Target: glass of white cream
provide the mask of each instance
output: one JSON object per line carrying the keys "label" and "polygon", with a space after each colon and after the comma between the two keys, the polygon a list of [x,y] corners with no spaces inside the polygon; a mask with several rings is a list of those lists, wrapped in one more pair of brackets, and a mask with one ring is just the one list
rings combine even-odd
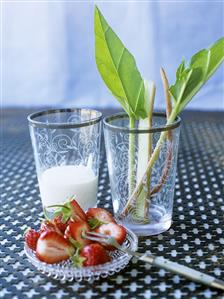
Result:
{"label": "glass of white cream", "polygon": [[28,116],[29,126],[35,161],[42,203],[44,208],[54,205],[62,204],[73,196],[84,210],[96,206],[97,196],[99,167],[100,153],[101,129],[101,123],[102,115],[99,111],[88,109],[58,109],[56,110],[50,110],[34,113]]}

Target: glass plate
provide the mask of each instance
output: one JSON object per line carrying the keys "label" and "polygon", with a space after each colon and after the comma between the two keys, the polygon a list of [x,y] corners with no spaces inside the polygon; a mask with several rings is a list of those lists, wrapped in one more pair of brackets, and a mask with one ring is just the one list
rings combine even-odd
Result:
{"label": "glass plate", "polygon": [[[76,268],[72,265],[70,260],[69,260],[55,264],[48,264],[37,259],[33,250],[24,245],[24,249],[27,256],[30,262],[40,271],[45,274],[49,277],[59,280],[64,281],[70,281],[74,280],[79,281],[85,280],[89,281],[94,280],[98,280],[100,277],[105,278],[109,275],[112,275],[119,272],[121,270],[130,262],[131,256],[118,250],[108,252],[112,259],[111,261],[101,265],[84,267],[80,268]],[[126,228],[127,232],[126,238],[123,244],[124,247],[133,251],[137,250],[138,243],[138,239],[136,235],[130,230]]]}

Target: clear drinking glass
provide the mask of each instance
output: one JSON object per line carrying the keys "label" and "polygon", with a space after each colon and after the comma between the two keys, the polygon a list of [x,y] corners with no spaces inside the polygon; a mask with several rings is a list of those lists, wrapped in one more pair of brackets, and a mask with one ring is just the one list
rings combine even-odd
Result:
{"label": "clear drinking glass", "polygon": [[[129,130],[129,117],[125,114],[115,114],[104,119],[104,132],[111,189],[114,212],[116,218],[139,235],[151,235],[158,234],[166,230],[171,226],[175,181],[180,125],[180,117],[170,125],[166,126],[166,114],[156,113],[153,116],[153,125],[151,129],[140,127],[139,121],[135,121],[135,128]],[[151,170],[145,175],[148,162],[162,133],[165,138],[158,148],[158,154]],[[143,180],[142,188],[139,190],[137,186]],[[139,191],[136,193],[136,187]]]}
{"label": "clear drinking glass", "polygon": [[84,210],[96,206],[98,183],[99,162],[100,156],[101,123],[102,115],[99,111],[87,109],[59,109],[57,110],[51,110],[34,113],[28,116],[29,126],[37,173],[42,203],[44,208],[53,205],[62,204],[71,197],[74,196]]}

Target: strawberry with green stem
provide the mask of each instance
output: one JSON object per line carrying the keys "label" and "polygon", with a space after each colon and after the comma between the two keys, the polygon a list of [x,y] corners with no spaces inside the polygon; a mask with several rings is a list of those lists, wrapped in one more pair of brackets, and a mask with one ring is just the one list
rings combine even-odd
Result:
{"label": "strawberry with green stem", "polygon": [[41,223],[40,230],[39,232],[41,233],[47,231],[54,231],[61,235],[62,235],[62,232],[61,231],[53,221],[46,219],[44,219]]}
{"label": "strawberry with green stem", "polygon": [[73,196],[69,201],[66,202],[62,205],[52,205],[47,207],[50,208],[57,208],[54,213],[54,217],[59,216],[61,216],[61,222],[65,224],[67,221],[71,219],[75,221],[81,221],[79,220],[85,221],[87,220],[86,215],[85,213]]}
{"label": "strawberry with green stem", "polygon": [[[126,237],[126,229],[122,226],[112,222],[109,223],[105,224],[104,224],[95,229],[95,232],[102,234],[111,236],[112,237],[121,245],[124,241]],[[112,246],[107,244],[102,244],[109,250],[113,250],[116,249]]]}
{"label": "strawberry with green stem", "polygon": [[82,247],[90,243],[92,242],[84,237],[85,233],[86,235],[86,232],[90,231],[90,227],[87,222],[83,221],[76,221],[74,222],[70,222],[65,231],[65,235],[64,236],[65,238],[70,240],[70,238],[71,238],[77,242]]}
{"label": "strawberry with green stem", "polygon": [[116,222],[111,213],[102,208],[89,208],[86,214],[88,223],[90,225],[91,229],[94,229],[100,226],[100,225],[112,222],[116,223]]}

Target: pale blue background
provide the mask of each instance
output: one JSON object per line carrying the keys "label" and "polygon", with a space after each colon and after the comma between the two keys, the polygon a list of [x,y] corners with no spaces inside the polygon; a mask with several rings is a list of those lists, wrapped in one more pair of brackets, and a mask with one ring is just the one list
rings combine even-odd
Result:
{"label": "pale blue background", "polygon": [[[94,51],[93,14],[94,7],[93,2],[78,2],[66,3],[62,1],[58,3],[48,2],[40,3],[30,1],[26,3],[19,2],[15,3],[3,2],[2,20],[3,42],[2,47],[3,53],[2,84],[3,82],[2,99],[3,106],[32,107],[36,106],[67,107],[81,106],[98,107],[118,107],[116,100],[111,96],[100,78],[95,65]],[[162,88],[159,75],[159,67],[163,66],[166,70],[171,84],[174,80],[175,71],[184,56],[188,60],[192,54],[204,47],[208,46],[223,35],[223,2],[207,1],[188,1],[184,2],[178,1],[131,2],[125,1],[115,2],[96,2],[111,26],[136,58],[138,67],[145,78],[155,80],[157,87],[156,108],[164,107],[164,101],[162,95]],[[189,108],[202,109],[224,109],[223,89],[224,68],[222,67],[189,106]]]}

